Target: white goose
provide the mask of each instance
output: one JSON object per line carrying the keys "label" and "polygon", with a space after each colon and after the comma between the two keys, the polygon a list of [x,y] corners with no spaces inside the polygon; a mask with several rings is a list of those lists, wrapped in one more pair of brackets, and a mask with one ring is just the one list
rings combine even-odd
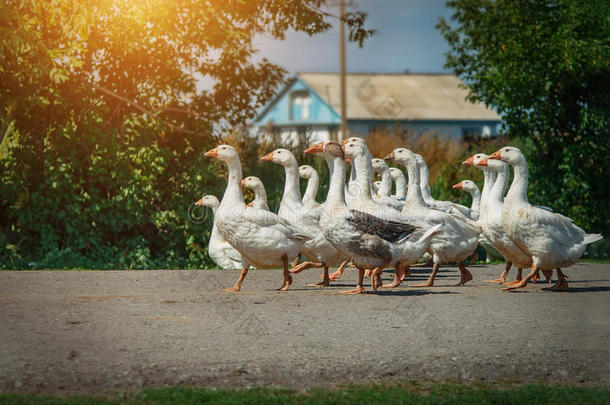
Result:
{"label": "white goose", "polygon": [[[483,233],[488,241],[501,253],[504,258],[506,263],[506,267],[500,278],[493,280],[485,280],[488,282],[495,282],[504,283],[510,269],[513,264],[518,268],[518,273],[515,281],[506,284],[516,284],[522,280],[522,269],[530,267],[532,262],[530,257],[513,243],[504,230],[502,224],[502,210],[504,198],[504,193],[508,185],[510,174],[509,166],[505,163],[497,160],[489,160],[485,158],[478,159],[478,158],[473,159],[475,166],[483,170],[484,173],[491,172],[496,176],[496,180],[491,188],[484,197],[485,203],[481,212],[480,222]],[[546,269],[545,275],[549,281],[551,274],[550,275]]]}
{"label": "white goose", "polygon": [[419,182],[420,176],[416,155],[406,148],[397,148],[385,158],[393,160],[407,168],[409,186],[403,211],[429,224],[429,226],[443,224],[443,229],[432,238],[428,251],[432,255],[433,263],[433,270],[427,282],[411,286],[429,287],[434,285],[434,280],[441,263],[459,262],[460,278],[458,285],[463,285],[472,279],[472,275],[467,269],[463,262],[467,258],[472,255],[478,243],[480,228],[476,223],[466,218],[461,217],[428,207],[423,198]]}
{"label": "white goose", "polygon": [[271,212],[251,207],[247,209],[240,185],[242,178],[242,171],[239,156],[235,149],[228,145],[220,145],[204,154],[208,157],[215,157],[225,162],[228,168],[228,181],[226,189],[215,216],[215,223],[219,231],[225,238],[242,256],[242,271],[234,287],[222,291],[239,291],[247,274],[249,265],[259,268],[268,268],[283,266],[283,283],[280,290],[285,292],[293,281],[288,269],[288,262],[294,259],[305,242],[312,237]]}
{"label": "white goose", "polygon": [[401,170],[397,168],[392,167],[389,169],[393,180],[395,184],[396,193],[393,195],[397,200],[403,204],[406,198],[407,188],[407,183],[404,174]]}
{"label": "white goose", "polygon": [[[487,169],[487,167],[477,167],[482,170],[484,174],[484,181],[483,188],[481,192],[481,201],[479,207],[479,217],[478,221],[480,224],[486,211],[485,205],[486,203],[487,197],[496,179],[496,172]],[[483,247],[487,254],[487,259],[489,262],[491,258],[498,260],[503,260],[504,257],[482,233],[479,240],[479,245]],[[487,157],[487,155],[483,153],[479,153],[470,157],[461,163],[463,165],[476,166],[477,163]],[[487,282],[504,282],[497,279],[492,280],[484,280]],[[507,275],[508,269],[505,270]]]}
{"label": "white goose", "polygon": [[329,278],[328,267],[342,263],[346,258],[344,254],[327,241],[320,227],[321,208],[306,208],[303,204],[300,193],[299,184],[298,164],[292,152],[285,149],[280,148],[262,157],[261,160],[273,162],[283,166],[285,170],[285,186],[278,213],[279,216],[312,235],[312,239],[303,244],[300,252],[310,259],[291,269],[291,273],[298,273],[308,268],[315,267],[323,267],[323,278],[322,282],[308,286],[329,286]]}
{"label": "white goose", "polygon": [[469,208],[449,201],[437,200],[432,197],[430,189],[429,178],[429,171],[427,163],[422,156],[418,154],[414,154],[415,158],[416,158],[419,171],[419,182],[422,195],[425,202],[429,207],[446,212],[451,212],[457,215],[463,216],[470,219],[469,212]]}
{"label": "white goose", "polygon": [[302,198],[303,205],[307,208],[311,209],[320,208],[321,204],[316,201],[316,196],[318,191],[319,185],[319,176],[316,170],[312,167],[308,165],[301,165],[299,168],[299,177],[307,180],[307,184],[305,192]]}
{"label": "white goose", "polygon": [[487,158],[501,160],[511,165],[514,171],[514,178],[503,204],[502,213],[502,221],[503,229],[514,243],[532,259],[531,272],[520,282],[504,289],[509,290],[524,287],[538,270],[557,270],[558,282],[550,289],[555,290],[564,290],[568,289],[567,277],[561,272],[561,267],[567,267],[577,262],[584,252],[587,245],[602,239],[602,234],[588,234],[567,217],[530,204],[527,197],[528,179],[528,166],[524,155],[517,147],[503,147]]}
{"label": "white goose", "polygon": [[381,178],[381,181],[376,191],[376,195],[374,196],[374,200],[379,203],[386,205],[400,211],[404,205],[391,195],[392,183],[392,174],[390,173],[390,169],[384,160],[377,158],[372,158],[371,163],[374,172],[380,174]]}
{"label": "white goose", "polygon": [[[329,187],[329,191],[320,222],[326,238],[335,246],[349,256],[359,270],[359,279],[356,289],[344,292],[350,294],[364,294],[363,282],[365,269],[374,269],[372,277],[372,287],[376,290],[375,277],[385,266],[407,256],[409,250],[411,256],[419,257],[426,247],[431,236],[438,231],[438,228],[424,230],[403,221],[404,217],[392,210],[374,203],[370,194],[370,185],[364,185],[364,180],[359,173],[353,190],[359,190],[358,196],[354,196],[358,208],[348,208],[345,202],[344,189],[346,166],[341,146],[337,142],[330,141],[323,143],[322,150],[309,148],[309,152],[324,153],[333,163],[333,171]],[[370,164],[370,160],[356,143],[349,143],[342,148],[360,173],[366,171],[366,166]],[[372,175],[372,169],[368,174],[369,180]]]}
{"label": "white goose", "polygon": [[242,180],[241,185],[246,188],[251,190],[254,194],[254,200],[247,204],[249,207],[253,207],[255,208],[269,211],[267,200],[267,194],[264,186],[262,182],[258,177],[254,176],[248,176]]}
{"label": "white goose", "polygon": [[[220,267],[224,269],[237,269],[241,268],[242,259],[240,253],[228,243],[224,237],[220,233],[214,221],[208,245],[208,254],[213,261]],[[214,218],[220,203],[216,197],[212,195],[205,195],[194,204],[197,206],[201,206],[211,208]]]}
{"label": "white goose", "polygon": [[[364,157],[360,165],[352,164],[352,168],[350,182],[350,186],[353,190],[352,197],[367,198],[368,192],[363,188],[366,187],[374,196],[374,188],[372,184],[372,174],[373,170],[372,165],[373,160],[365,139],[358,137],[350,137],[342,142],[342,145],[353,143],[360,146]],[[383,287],[394,287],[398,286],[407,274],[410,274],[410,266],[415,263],[409,258],[401,261],[399,266],[395,265],[395,277],[392,283],[385,285],[381,285],[381,278],[379,274],[376,282]],[[378,199],[373,198],[373,201],[381,207],[387,207],[394,216],[402,211],[381,203]],[[347,205],[351,208],[358,203],[357,198],[353,198],[347,201]],[[370,275],[371,270],[367,270],[364,275]],[[404,213],[402,219],[405,220]],[[408,219],[412,221],[413,217]],[[351,161],[348,157],[346,160]]]}
{"label": "white goose", "polygon": [[465,191],[471,195],[472,199],[471,206],[469,212],[469,218],[475,221],[479,219],[480,208],[481,196],[481,192],[476,184],[471,180],[464,180],[452,186],[452,188],[461,190]]}

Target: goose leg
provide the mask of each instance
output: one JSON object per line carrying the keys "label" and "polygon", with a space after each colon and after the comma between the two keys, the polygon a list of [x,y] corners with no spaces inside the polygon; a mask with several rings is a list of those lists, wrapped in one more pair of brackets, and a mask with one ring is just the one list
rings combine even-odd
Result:
{"label": "goose leg", "polygon": [[340,278],[343,274],[346,266],[349,264],[350,260],[351,259],[348,259],[341,263],[341,264],[337,270],[337,271],[329,275],[329,277],[330,281],[334,281]]}
{"label": "goose leg", "polygon": [[292,267],[294,268],[295,267],[299,264],[300,258],[301,257],[300,253],[299,253],[294,260],[291,266]]}
{"label": "goose leg", "polygon": [[472,275],[466,267],[462,261],[458,265],[460,273],[460,282],[455,285],[457,286],[462,286],[473,279]]}
{"label": "goose leg", "polygon": [[323,267],[323,279],[320,283],[315,283],[307,284],[308,287],[324,287],[329,286],[330,282],[329,275],[328,266],[324,264]]}
{"label": "goose leg", "polygon": [[533,262],[532,264],[532,268],[530,273],[523,279],[516,284],[503,288],[503,290],[507,291],[519,288],[526,286],[528,282],[537,272],[539,270]]}
{"label": "goose leg", "polygon": [[401,272],[403,273],[402,275],[404,278],[404,272],[402,267],[399,263],[395,263],[395,271],[394,278],[393,282],[389,284],[384,284],[380,286],[383,288],[393,288],[398,287],[401,283]]}
{"label": "goose leg", "polygon": [[532,280],[532,283],[537,283],[539,276],[540,270],[537,270],[531,280]]}
{"label": "goose leg", "polygon": [[243,268],[236,284],[231,288],[221,290],[221,292],[237,292],[241,290],[242,284],[248,272],[248,268]]}
{"label": "goose leg", "polygon": [[295,274],[299,273],[304,270],[310,268],[314,267],[317,268],[325,266],[322,262],[318,262],[306,261],[300,264],[299,264],[291,269],[290,268],[290,273]]}
{"label": "goose leg", "polygon": [[512,262],[508,261],[507,260],[505,269],[501,275],[498,279],[485,280],[485,282],[490,283],[500,283],[500,284],[505,282],[509,271],[512,265]]}
{"label": "goose leg", "polygon": [[400,272],[401,270],[400,278],[401,283],[406,277],[411,275],[411,270],[410,266],[402,266],[401,264]]}
{"label": "goose leg", "polygon": [[364,276],[367,277],[371,277],[372,271],[371,269],[366,269],[365,272]]}
{"label": "goose leg", "polygon": [[521,282],[522,278],[522,268],[518,268],[518,272],[515,280],[511,282],[505,282],[502,284],[507,285],[513,285],[518,283]]}
{"label": "goose leg", "polygon": [[558,280],[556,284],[549,288],[549,290],[558,291],[563,291],[568,290],[568,287],[567,276],[564,275],[560,268],[557,268],[557,274]]}
{"label": "goose leg", "polygon": [[438,271],[440,264],[439,262],[435,262],[433,266],[433,269],[431,274],[430,275],[428,280],[424,283],[414,284],[410,285],[410,287],[432,287],[434,284],[434,280]]}
{"label": "goose leg", "polygon": [[547,285],[548,284],[552,281],[551,280],[553,272],[552,270],[542,270],[543,275],[544,274]]}
{"label": "goose leg", "polygon": [[279,290],[280,291],[284,291],[288,290],[288,289],[292,283],[292,277],[290,274],[288,267],[288,260],[285,254],[282,258],[283,264],[283,276],[284,280],[282,286]]}
{"label": "goose leg", "polygon": [[341,292],[341,294],[353,295],[354,294],[364,294],[365,292],[364,288],[363,287],[364,276],[365,270],[360,268],[358,268],[359,274],[359,278],[358,283],[355,289]]}

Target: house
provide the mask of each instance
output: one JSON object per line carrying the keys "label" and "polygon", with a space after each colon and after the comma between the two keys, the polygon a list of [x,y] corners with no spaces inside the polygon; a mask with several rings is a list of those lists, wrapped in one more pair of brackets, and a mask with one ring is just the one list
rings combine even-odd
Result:
{"label": "house", "polygon": [[[455,138],[465,138],[478,136],[487,137],[497,135],[501,121],[498,114],[481,103],[472,103],[466,100],[467,92],[458,78],[450,74],[397,74],[351,73],[346,76],[347,123],[349,136],[366,136],[371,131],[399,126],[416,134],[430,133]],[[271,131],[295,142],[309,141],[339,140],[343,138],[339,130],[341,122],[340,109],[340,75],[336,73],[297,73],[288,82],[254,120],[252,126],[259,133]]]}

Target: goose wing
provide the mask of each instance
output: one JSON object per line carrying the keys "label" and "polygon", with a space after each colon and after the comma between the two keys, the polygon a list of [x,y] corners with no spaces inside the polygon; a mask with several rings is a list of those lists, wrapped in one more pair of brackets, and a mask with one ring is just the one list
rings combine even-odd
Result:
{"label": "goose wing", "polygon": [[351,209],[347,221],[352,225],[360,232],[367,234],[375,235],[389,242],[394,243],[403,240],[411,235],[418,227],[406,223],[389,220],[385,220],[367,213],[353,209]]}

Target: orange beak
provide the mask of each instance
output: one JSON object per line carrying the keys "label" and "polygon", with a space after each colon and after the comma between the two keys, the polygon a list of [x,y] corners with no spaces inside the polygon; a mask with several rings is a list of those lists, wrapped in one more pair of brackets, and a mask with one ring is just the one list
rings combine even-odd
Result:
{"label": "orange beak", "polygon": [[273,159],[273,152],[271,152],[266,155],[260,158],[260,160],[265,161],[272,161]]}
{"label": "orange beak", "polygon": [[344,139],[341,143],[342,146],[346,144],[347,143],[349,138],[348,139]]}
{"label": "orange beak", "polygon": [[384,160],[394,160],[395,158],[395,156],[394,152],[392,152],[390,153],[384,157]]}
{"label": "orange beak", "polygon": [[500,150],[497,151],[492,154],[493,155],[488,156],[488,160],[489,159],[501,160],[501,157]]}
{"label": "orange beak", "polygon": [[241,183],[241,187],[245,187],[245,179],[242,179]]}
{"label": "orange beak", "polygon": [[198,200],[195,204],[197,206],[203,206],[203,198],[202,198]]}
{"label": "orange beak", "polygon": [[453,189],[462,189],[462,183],[460,183],[462,182],[458,183],[452,186]]}
{"label": "orange beak", "polygon": [[350,159],[346,157],[345,159],[344,159],[347,164],[351,164],[351,159]]}
{"label": "orange beak", "polygon": [[303,152],[309,154],[314,154],[323,152],[324,150],[324,144],[322,143],[318,143],[312,145]]}
{"label": "orange beak", "polygon": [[213,149],[208,151],[204,154],[204,156],[209,157],[218,157],[218,149],[217,147]]}
{"label": "orange beak", "polygon": [[474,165],[474,161],[472,156],[462,162],[462,165],[469,165],[473,166]]}
{"label": "orange beak", "polygon": [[250,202],[246,205],[249,207],[253,207],[253,202]]}
{"label": "orange beak", "polygon": [[479,162],[478,161],[477,166],[486,166],[484,167],[488,166],[488,159],[487,157],[485,158]]}

